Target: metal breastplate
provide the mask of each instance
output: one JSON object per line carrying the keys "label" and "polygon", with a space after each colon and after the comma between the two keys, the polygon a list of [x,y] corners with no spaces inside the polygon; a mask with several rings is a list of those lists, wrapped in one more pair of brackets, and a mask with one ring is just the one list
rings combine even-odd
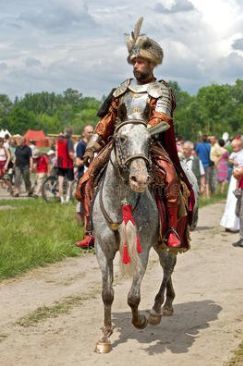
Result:
{"label": "metal breastplate", "polygon": [[129,90],[122,96],[121,101],[121,110],[122,108],[126,111],[123,113],[123,117],[122,120],[126,120],[124,119],[131,120],[138,119],[142,120],[147,121],[148,117],[148,109],[149,105],[148,104],[149,98],[147,92],[136,93],[132,91]]}

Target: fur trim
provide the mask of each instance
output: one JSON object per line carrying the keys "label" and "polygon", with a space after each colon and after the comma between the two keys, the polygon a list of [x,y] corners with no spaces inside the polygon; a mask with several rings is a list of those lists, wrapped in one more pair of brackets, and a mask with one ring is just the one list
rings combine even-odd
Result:
{"label": "fur trim", "polygon": [[143,34],[140,34],[141,26],[142,26],[143,18],[139,18],[136,24],[135,23],[134,31],[131,32],[131,35],[126,35],[126,41],[127,47],[129,54],[127,61],[132,64],[132,60],[137,57],[141,57],[149,60],[156,65],[161,64],[163,60],[163,51],[159,44],[155,41]]}

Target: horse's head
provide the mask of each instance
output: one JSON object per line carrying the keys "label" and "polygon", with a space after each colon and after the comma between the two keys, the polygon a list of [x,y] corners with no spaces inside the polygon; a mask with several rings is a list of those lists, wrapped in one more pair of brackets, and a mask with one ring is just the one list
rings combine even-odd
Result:
{"label": "horse's head", "polygon": [[136,192],[144,192],[148,185],[150,180],[149,171],[151,164],[149,156],[149,148],[151,136],[144,121],[130,120],[121,123],[116,129],[114,134],[115,140],[114,149],[116,157],[116,161],[118,165],[121,176],[127,181],[131,189]]}

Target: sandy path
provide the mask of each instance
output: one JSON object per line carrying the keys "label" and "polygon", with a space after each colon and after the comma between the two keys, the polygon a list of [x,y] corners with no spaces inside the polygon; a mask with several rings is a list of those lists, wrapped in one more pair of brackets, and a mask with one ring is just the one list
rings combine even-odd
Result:
{"label": "sandy path", "polygon": [[[118,271],[115,282],[115,298],[113,310],[114,333],[112,337],[113,351],[105,355],[99,355],[93,352],[96,340],[100,334],[99,328],[102,324],[103,310],[99,292],[100,284],[100,275],[95,256],[91,255],[76,259],[69,259],[61,263],[33,271],[18,279],[5,281],[0,284],[0,366],[31,366],[122,365],[131,364],[136,366],[139,362],[144,366],[169,365],[178,366],[191,365],[206,366],[223,365],[231,356],[231,352],[239,344],[243,330],[243,265],[243,250],[231,246],[232,241],[238,240],[238,235],[225,233],[218,223],[223,211],[224,204],[220,203],[201,209],[200,214],[199,228],[192,236],[193,250],[178,257],[178,263],[173,277],[176,292],[175,307],[175,315],[170,318],[163,318],[161,324],[156,327],[149,326],[144,330],[136,330],[130,323],[131,316],[126,301],[130,280],[120,278]],[[22,327],[16,323],[21,317],[31,313],[39,306],[51,306],[57,301],[62,301],[68,296],[81,296],[81,304],[74,306],[68,314],[62,314],[55,318],[50,318],[28,327]],[[150,309],[161,279],[161,270],[155,253],[151,251],[150,264],[143,282],[141,309],[145,311]]]}

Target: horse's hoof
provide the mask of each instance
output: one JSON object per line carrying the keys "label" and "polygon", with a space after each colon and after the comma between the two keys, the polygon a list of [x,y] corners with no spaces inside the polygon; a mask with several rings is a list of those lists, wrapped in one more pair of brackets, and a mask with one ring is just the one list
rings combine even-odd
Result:
{"label": "horse's hoof", "polygon": [[112,350],[112,347],[110,342],[99,342],[101,341],[97,342],[96,346],[95,351],[96,352],[101,354],[108,353]]}
{"label": "horse's hoof", "polygon": [[142,314],[139,318],[139,322],[136,322],[132,321],[132,323],[135,327],[139,329],[143,329],[146,328],[146,327],[148,323],[148,322],[147,318],[143,315]]}
{"label": "horse's hoof", "polygon": [[163,315],[166,316],[172,316],[174,312],[173,307],[169,308],[167,307],[163,307]]}
{"label": "horse's hoof", "polygon": [[155,314],[150,312],[149,316],[148,321],[150,325],[156,325],[160,324],[162,316],[162,314]]}

